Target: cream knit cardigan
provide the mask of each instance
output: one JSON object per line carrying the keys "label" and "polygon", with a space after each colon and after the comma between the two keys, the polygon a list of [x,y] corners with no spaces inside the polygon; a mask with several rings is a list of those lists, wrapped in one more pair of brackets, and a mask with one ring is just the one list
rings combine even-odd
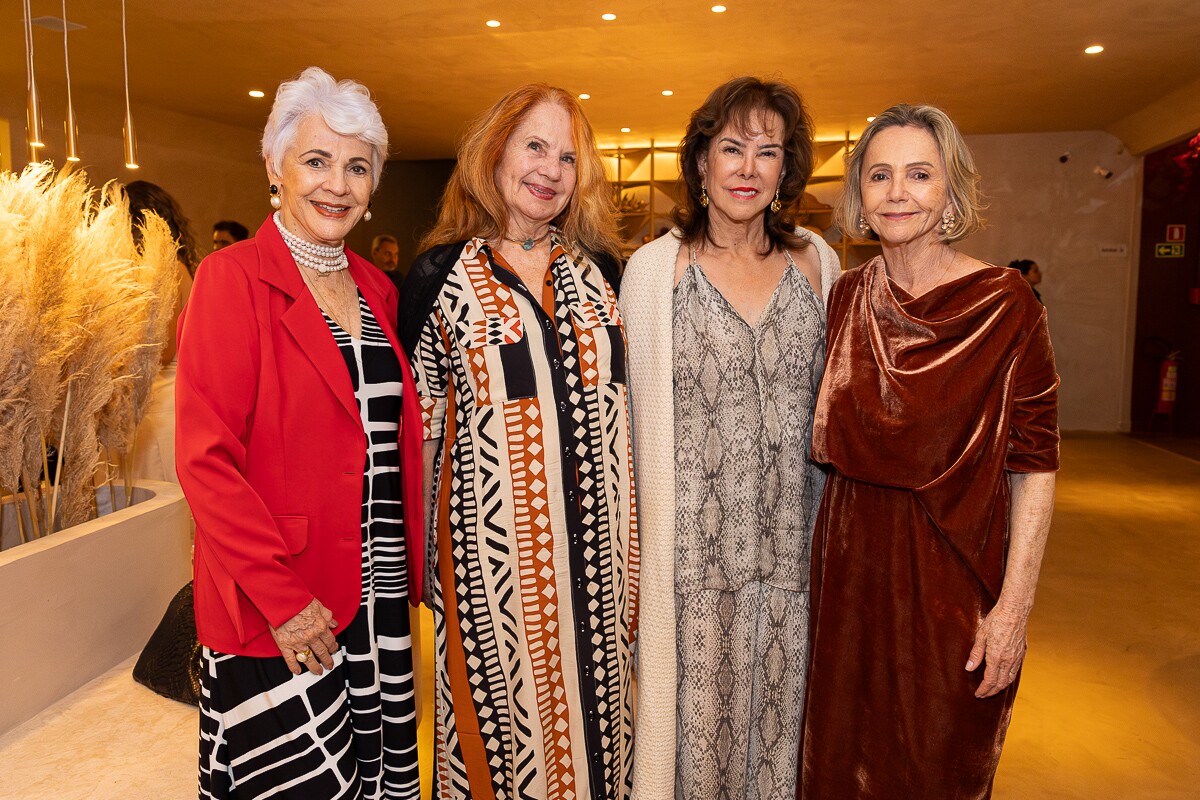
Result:
{"label": "cream knit cardigan", "polygon": [[[634,732],[633,800],[673,800],[675,796],[676,712],[676,626],[674,593],[675,467],[672,312],[675,264],[681,243],[678,229],[640,248],[631,258],[622,278],[619,306],[628,342],[628,377],[641,555],[636,654],[637,693]],[[841,273],[838,254],[817,235],[800,228],[795,232],[816,247],[821,263],[821,295],[826,304],[832,284]]]}

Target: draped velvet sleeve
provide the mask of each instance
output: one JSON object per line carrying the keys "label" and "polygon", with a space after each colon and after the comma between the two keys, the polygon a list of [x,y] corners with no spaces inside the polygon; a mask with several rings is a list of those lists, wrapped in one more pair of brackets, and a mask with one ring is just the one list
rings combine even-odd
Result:
{"label": "draped velvet sleeve", "polygon": [[1056,471],[1059,466],[1059,437],[1057,413],[1057,389],[1059,384],[1048,327],[1046,313],[1044,308],[1025,347],[1018,367],[1006,469],[1013,472],[1035,472]]}

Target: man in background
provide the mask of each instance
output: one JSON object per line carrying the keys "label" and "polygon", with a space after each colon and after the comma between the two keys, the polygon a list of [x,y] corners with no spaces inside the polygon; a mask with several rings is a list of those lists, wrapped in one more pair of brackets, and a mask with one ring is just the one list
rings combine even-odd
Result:
{"label": "man in background", "polygon": [[236,221],[228,220],[222,220],[213,225],[213,248],[214,252],[249,237],[249,232],[247,228]]}
{"label": "man in background", "polygon": [[375,237],[372,241],[370,257],[376,267],[388,274],[389,278],[399,287],[405,276],[405,272],[399,268],[399,250],[398,241],[394,236],[387,234],[382,234]]}

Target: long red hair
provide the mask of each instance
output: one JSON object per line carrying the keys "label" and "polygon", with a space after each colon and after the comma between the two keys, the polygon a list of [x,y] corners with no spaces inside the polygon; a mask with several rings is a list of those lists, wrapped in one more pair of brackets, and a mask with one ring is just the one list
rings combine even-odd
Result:
{"label": "long red hair", "polygon": [[576,154],[576,186],[567,206],[553,222],[565,239],[590,254],[608,253],[615,257],[620,255],[616,226],[616,209],[592,128],[575,96],[562,89],[539,83],[522,86],[505,95],[490,109],[472,122],[460,143],[457,164],[439,203],[437,224],[422,239],[419,250],[474,237],[500,237],[506,235],[507,209],[495,184],[494,171],[514,130],[534,107],[547,102],[561,105],[570,115]]}

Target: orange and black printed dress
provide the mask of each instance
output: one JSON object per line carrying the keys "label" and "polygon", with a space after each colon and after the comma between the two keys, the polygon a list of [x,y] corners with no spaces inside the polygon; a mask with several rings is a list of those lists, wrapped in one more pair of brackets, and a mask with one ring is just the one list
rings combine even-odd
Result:
{"label": "orange and black printed dress", "polygon": [[826,368],[814,419],[813,456],[831,467],[819,513],[812,552],[810,663],[799,796],[805,800],[945,800],[989,797],[1017,689],[1016,683],[986,700],[974,697],[984,670],[964,671],[978,625],[995,604],[1004,580],[1010,508],[1009,473],[1054,471],[1058,468],[1057,378],[1044,310],[1015,269],[987,267],[913,298],[889,281],[881,257],[845,274],[833,288],[829,302]]}
{"label": "orange and black printed dress", "polygon": [[436,643],[436,720],[435,797],[488,798],[620,799],[628,795],[632,738],[630,649],[638,572],[636,526],[625,379],[625,338],[612,289],[592,260],[570,254],[556,236],[542,291],[532,294],[482,238],[439,248],[417,259],[406,288],[405,312],[425,316],[401,326],[419,332],[412,358],[426,425],[426,440],[442,442],[436,470],[432,588]]}

